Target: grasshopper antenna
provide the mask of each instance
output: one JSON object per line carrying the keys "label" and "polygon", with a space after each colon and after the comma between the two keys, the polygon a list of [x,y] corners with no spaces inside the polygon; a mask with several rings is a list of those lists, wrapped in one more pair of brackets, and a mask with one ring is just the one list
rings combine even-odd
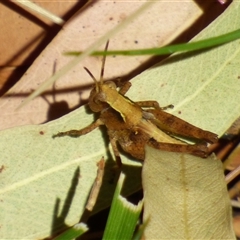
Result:
{"label": "grasshopper antenna", "polygon": [[[84,67],[84,68],[88,74],[89,74],[96,84],[96,91],[99,92],[99,85],[102,85],[103,83],[104,70],[105,66],[106,59],[106,55],[104,56],[103,57],[101,69],[100,78],[100,84],[98,84],[98,82],[94,76],[93,75],[88,68]],[[105,47],[104,51],[107,52],[108,46],[109,44],[109,40],[108,40]]]}
{"label": "grasshopper antenna", "polygon": [[97,82],[97,81],[95,77],[93,75],[88,68],[84,67],[84,68],[94,81],[96,84]]}
{"label": "grasshopper antenna", "polygon": [[[103,80],[105,65],[106,60],[106,56],[107,55],[103,56],[102,64],[100,76],[100,84],[102,85],[103,84]],[[109,44],[109,40],[108,40],[105,47],[104,52],[108,52],[107,51]]]}

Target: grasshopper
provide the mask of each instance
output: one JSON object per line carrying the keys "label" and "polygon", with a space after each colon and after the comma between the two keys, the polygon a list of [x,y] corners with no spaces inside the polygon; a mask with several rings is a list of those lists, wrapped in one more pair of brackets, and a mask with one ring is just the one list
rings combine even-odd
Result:
{"label": "grasshopper", "polygon": [[[200,129],[179,118],[164,111],[167,107],[172,107],[172,105],[161,108],[157,101],[143,101],[135,102],[124,96],[131,86],[130,82],[124,83],[119,89],[113,81],[103,82],[104,71],[106,56],[103,57],[99,82],[85,66],[84,68],[94,81],[95,85],[90,94],[89,101],[89,107],[94,112],[100,112],[99,118],[94,122],[88,126],[80,130],[71,130],[64,132],[59,132],[52,138],[65,136],[78,137],[88,133],[101,125],[106,126],[109,137],[116,159],[117,165],[121,167],[121,160],[117,144],[118,143],[125,152],[140,160],[144,160],[145,156],[145,145],[147,144],[152,147],[158,149],[176,152],[184,152],[202,157],[206,157],[208,153],[207,143],[214,143],[218,141],[217,135],[211,132]],[[200,140],[199,144],[190,145],[173,137],[175,135]],[[109,41],[104,49],[107,51]]]}

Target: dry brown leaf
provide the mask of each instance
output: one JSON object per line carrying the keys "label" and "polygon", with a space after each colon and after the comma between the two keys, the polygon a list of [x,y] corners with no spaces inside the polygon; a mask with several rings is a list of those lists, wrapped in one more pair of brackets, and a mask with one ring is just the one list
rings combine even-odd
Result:
{"label": "dry brown leaf", "polygon": [[[142,1],[136,2],[98,1],[93,3],[91,7],[87,8],[74,16],[63,28],[55,38],[35,61],[22,78],[8,93],[9,98],[1,98],[0,103],[1,111],[0,124],[1,129],[9,128],[15,126],[41,123],[49,119],[48,112],[50,109],[49,103],[53,104],[54,100],[52,94],[47,95],[48,102],[41,97],[37,98],[28,105],[17,112],[15,110],[30,92],[52,75],[55,62],[57,71],[69,62],[70,57],[62,56],[64,52],[72,50],[83,50],[108,31],[116,26],[143,4],[147,1]],[[177,36],[201,15],[202,12],[194,2],[174,2],[156,1],[151,8],[146,11],[126,28],[114,37],[110,39],[110,49],[129,49],[162,46],[172,40]],[[88,58],[59,80],[56,87],[57,91],[56,102],[65,101],[66,111],[78,107],[89,94],[80,94],[79,90],[92,84],[92,81],[83,69],[83,66],[87,66],[95,76],[99,76],[101,62],[101,58]],[[109,57],[107,61],[105,78],[117,77],[128,73],[139,66],[148,57]]]}
{"label": "dry brown leaf", "polygon": [[[30,63],[30,59],[26,62],[27,58],[33,53],[46,36],[46,34],[51,35],[53,32],[48,32],[50,27],[54,24],[42,16],[38,14],[34,16],[34,14],[31,10],[29,15],[21,8],[25,9],[23,5],[17,6],[18,2],[14,1],[11,3],[4,3],[7,5],[1,4],[0,7],[0,16],[2,20],[0,24],[1,28],[0,43],[1,41],[0,50],[1,54],[0,59],[0,65],[8,67],[16,67],[24,64],[25,65]],[[77,1],[73,0],[71,1],[35,1],[37,5],[47,10],[60,17],[63,17],[73,8]]]}

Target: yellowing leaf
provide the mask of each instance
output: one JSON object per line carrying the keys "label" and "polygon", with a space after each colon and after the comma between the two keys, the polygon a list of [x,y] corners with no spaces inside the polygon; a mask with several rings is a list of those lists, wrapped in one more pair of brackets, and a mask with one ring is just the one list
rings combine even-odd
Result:
{"label": "yellowing leaf", "polygon": [[208,159],[204,159],[181,153],[173,153],[161,151],[147,147],[147,151],[142,173],[144,194],[144,219],[149,220],[144,233],[146,239],[235,239],[235,236],[232,225],[231,207],[224,177],[222,163],[212,155]]}

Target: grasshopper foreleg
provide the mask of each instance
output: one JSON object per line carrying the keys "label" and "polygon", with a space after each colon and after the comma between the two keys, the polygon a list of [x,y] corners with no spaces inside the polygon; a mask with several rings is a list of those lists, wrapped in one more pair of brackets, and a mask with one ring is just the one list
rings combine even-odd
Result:
{"label": "grasshopper foreleg", "polygon": [[125,84],[124,82],[124,85],[120,87],[119,92],[121,95],[125,95],[130,88],[131,87],[131,83],[130,82],[126,82]]}
{"label": "grasshopper foreleg", "polygon": [[116,138],[111,136],[111,134],[109,134],[109,137],[110,141],[115,157],[116,163],[119,168],[121,168],[122,164],[122,163],[119,151],[118,150],[117,144],[117,140]]}
{"label": "grasshopper foreleg", "polygon": [[[170,108],[171,108],[175,107],[171,104],[164,107],[160,107],[159,103],[156,101],[151,100],[149,101],[141,101],[135,102],[138,106],[142,108],[142,107],[145,108],[151,108],[149,107],[157,109],[166,110]],[[121,88],[120,86],[119,92],[121,95],[125,95],[130,88],[132,86],[130,82],[126,82]]]}
{"label": "grasshopper foreleg", "polygon": [[103,125],[104,124],[101,119],[97,119],[95,122],[84,128],[80,130],[71,130],[64,132],[60,132],[52,136],[53,138],[58,137],[68,136],[73,137],[80,137],[78,136],[84,135],[92,131],[101,125]]}

